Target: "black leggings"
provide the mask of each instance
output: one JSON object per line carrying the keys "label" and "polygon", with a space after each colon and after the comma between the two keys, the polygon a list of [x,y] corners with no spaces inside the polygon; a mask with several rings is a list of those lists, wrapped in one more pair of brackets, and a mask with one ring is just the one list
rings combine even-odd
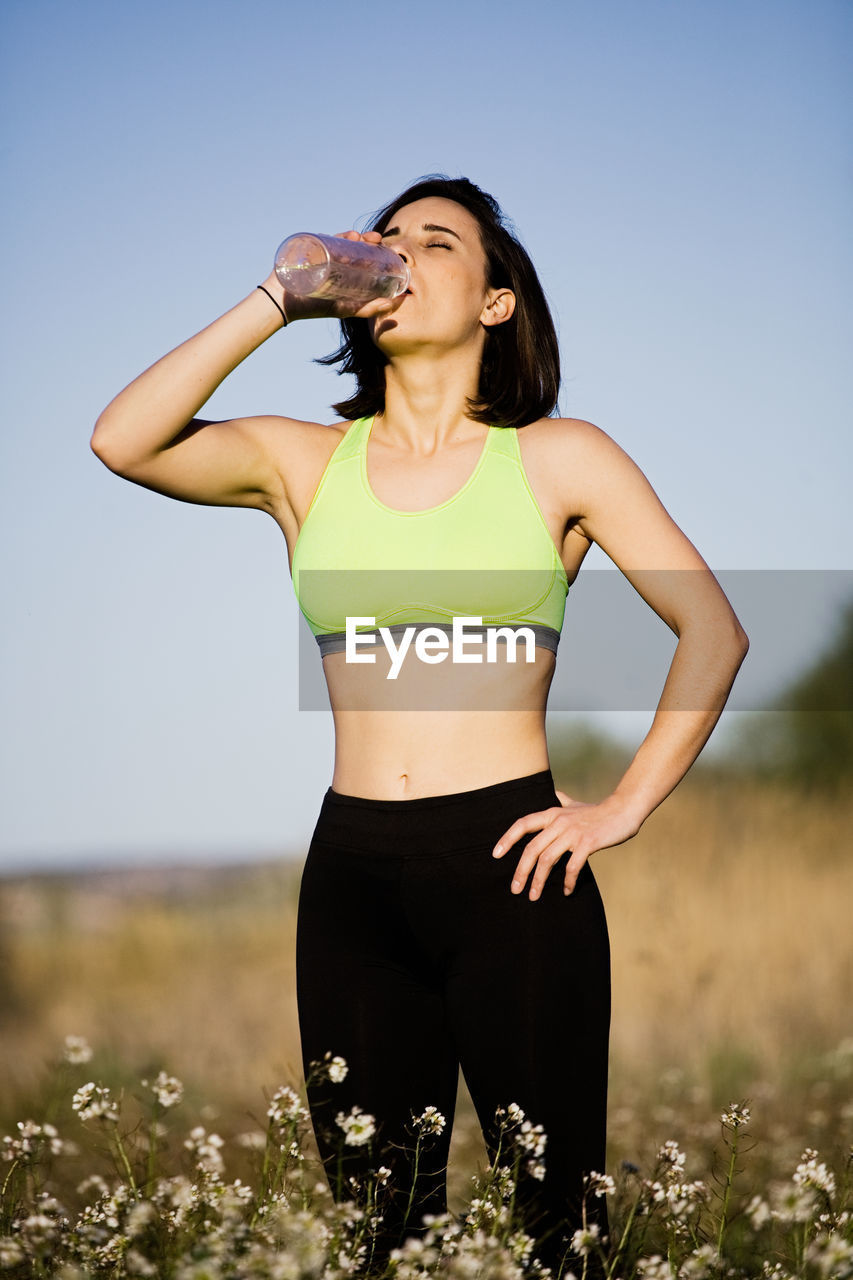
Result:
{"label": "black leggings", "polygon": [[[521,1168],[516,1199],[526,1229],[538,1242],[533,1254],[557,1273],[572,1233],[580,1226],[584,1173],[604,1170],[610,990],[609,942],[603,906],[592,871],[586,864],[570,897],[562,893],[567,854],[551,869],[539,900],[529,901],[532,872],[521,895],[509,889],[526,837],[497,860],[490,853],[499,836],[521,815],[559,805],[550,769],[535,774],[466,792],[401,801],[377,801],[327,790],[304,867],[298,903],[296,977],[304,1070],[328,1053],[344,1057],[349,1069],[342,1083],[309,1082],[308,1097],[317,1143],[336,1199],[357,1198],[347,1180],[383,1163],[393,1171],[388,1188],[398,1197],[386,1208],[377,1261],[408,1235],[423,1234],[421,1214],[447,1211],[445,1174],[460,1063],[492,1158],[497,1144],[496,1108],[515,1103],[547,1133],[544,1180]],[[435,1106],[448,1121],[442,1135],[423,1142],[414,1204],[405,1221],[405,1209],[412,1183],[413,1115],[430,1106]],[[370,1145],[345,1145],[335,1116],[356,1106],[375,1117],[378,1128]],[[607,1230],[603,1198],[587,1198],[587,1219]]]}

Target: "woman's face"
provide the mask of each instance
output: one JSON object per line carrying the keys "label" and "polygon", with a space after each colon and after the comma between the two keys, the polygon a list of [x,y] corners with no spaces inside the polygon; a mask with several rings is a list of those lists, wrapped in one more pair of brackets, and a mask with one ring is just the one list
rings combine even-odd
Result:
{"label": "woman's face", "polygon": [[[381,242],[406,260],[411,274],[411,288],[393,312],[381,314],[370,321],[373,341],[388,356],[430,348],[445,350],[474,343],[481,346],[484,335],[483,326],[497,322],[497,311],[503,315],[509,291],[488,288],[486,281],[487,263],[476,218],[453,200],[432,196],[402,207],[391,216]],[[496,295],[504,295],[503,306],[495,306]]]}

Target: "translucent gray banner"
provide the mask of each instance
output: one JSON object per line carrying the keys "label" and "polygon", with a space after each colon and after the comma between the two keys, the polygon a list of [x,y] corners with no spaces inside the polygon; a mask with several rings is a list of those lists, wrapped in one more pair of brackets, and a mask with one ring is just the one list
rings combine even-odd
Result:
{"label": "translucent gray banner", "polygon": [[563,712],[653,712],[660,701],[679,639],[668,624],[681,627],[685,642],[671,676],[665,705],[693,711],[718,706],[727,686],[726,611],[718,612],[721,588],[750,640],[750,648],[724,705],[731,710],[853,711],[850,647],[853,630],[853,570],[631,571],[631,580],[615,569],[582,569],[569,590],[555,662],[560,595],[550,574],[539,571],[302,571],[299,593],[327,656],[303,616],[299,621],[299,710],[329,710],[329,689],[339,710],[507,711],[541,709],[549,684],[548,709]]}

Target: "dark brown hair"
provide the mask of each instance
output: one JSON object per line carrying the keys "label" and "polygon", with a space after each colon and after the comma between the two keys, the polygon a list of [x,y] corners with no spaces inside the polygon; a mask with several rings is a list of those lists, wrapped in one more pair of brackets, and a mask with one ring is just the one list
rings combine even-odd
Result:
{"label": "dark brown hair", "polygon": [[[384,232],[393,216],[401,207],[430,196],[454,200],[475,217],[487,263],[487,287],[512,289],[517,305],[511,319],[487,328],[479,379],[478,396],[468,400],[468,417],[488,425],[520,427],[554,412],[560,383],[559,349],[553,320],[533,264],[495,199],[465,178],[451,178],[437,173],[421,178],[373,216],[369,229]],[[338,350],[316,361],[321,364],[340,366],[337,372],[354,374],[358,384],[351,398],[331,406],[342,418],[351,420],[384,410],[386,356],[373,344],[366,319],[347,318],[341,321],[342,343]]]}

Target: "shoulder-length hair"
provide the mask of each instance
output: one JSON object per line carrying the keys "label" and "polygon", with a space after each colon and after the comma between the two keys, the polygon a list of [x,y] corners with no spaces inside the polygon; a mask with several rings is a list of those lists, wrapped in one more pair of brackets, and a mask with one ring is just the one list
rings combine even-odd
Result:
{"label": "shoulder-length hair", "polygon": [[[435,174],[418,180],[373,216],[369,229],[384,232],[394,214],[404,206],[429,196],[454,200],[475,217],[487,263],[487,287],[511,289],[516,297],[516,309],[510,319],[486,329],[477,396],[468,398],[467,413],[472,420],[502,427],[521,427],[555,411],[560,381],[559,349],[553,320],[534,266],[495,199],[467,179]],[[340,366],[337,372],[353,374],[358,384],[354,395],[331,407],[344,419],[360,418],[384,411],[386,357],[372,341],[366,319],[346,318],[341,321],[342,344],[334,353],[318,359],[316,363]]]}

